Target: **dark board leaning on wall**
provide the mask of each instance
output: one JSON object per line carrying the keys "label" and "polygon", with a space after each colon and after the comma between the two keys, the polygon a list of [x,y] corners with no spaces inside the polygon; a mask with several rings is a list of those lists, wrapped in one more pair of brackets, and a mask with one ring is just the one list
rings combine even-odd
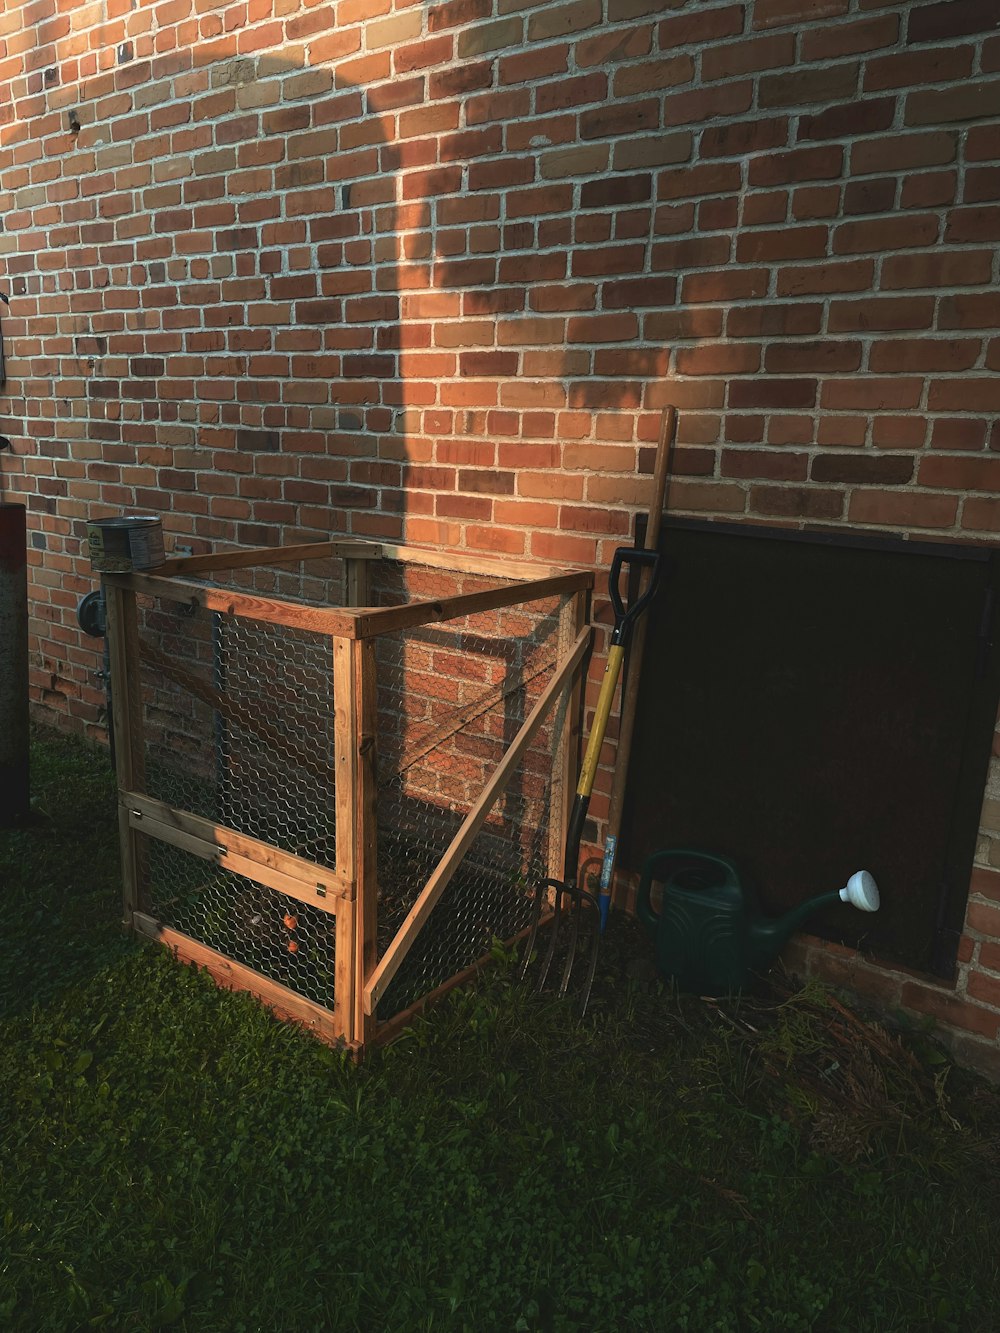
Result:
{"label": "dark board leaning on wall", "polygon": [[663,575],[650,614],[621,846],[621,865],[636,872],[651,852],[667,847],[704,848],[732,857],[758,889],[765,911],[779,913],[815,893],[840,887],[857,868],[872,870],[882,889],[883,909],[874,917],[836,906],[813,917],[809,929],[825,938],[860,947],[876,957],[944,976],[951,975],[965,908],[1000,687],[1000,653],[992,640],[992,610],[998,579],[997,555],[983,549],[674,521],[662,532]]}

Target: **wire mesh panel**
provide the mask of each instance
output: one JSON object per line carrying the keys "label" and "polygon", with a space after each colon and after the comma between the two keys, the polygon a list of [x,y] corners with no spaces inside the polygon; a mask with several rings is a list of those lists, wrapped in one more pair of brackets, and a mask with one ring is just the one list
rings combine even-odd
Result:
{"label": "wire mesh panel", "polygon": [[[554,673],[558,654],[559,598],[549,598],[383,636],[377,641],[379,746],[378,814],[379,956],[383,954]],[[535,735],[379,1005],[380,1018],[388,1018],[483,957],[495,939],[508,940],[530,921],[530,887],[547,873],[550,791],[555,735],[550,721]],[[443,599],[496,586],[498,580],[383,562],[373,578],[373,590],[382,605],[419,598]]]}
{"label": "wire mesh panel", "polygon": [[335,865],[333,684],[331,640],[323,634],[190,607],[182,603],[159,601],[140,611],[139,641],[142,675],[147,794],[329,868]]}
{"label": "wire mesh panel", "polygon": [[335,917],[161,840],[148,839],[148,875],[154,916],[163,925],[176,929],[232,960],[333,1011],[335,1004]]}

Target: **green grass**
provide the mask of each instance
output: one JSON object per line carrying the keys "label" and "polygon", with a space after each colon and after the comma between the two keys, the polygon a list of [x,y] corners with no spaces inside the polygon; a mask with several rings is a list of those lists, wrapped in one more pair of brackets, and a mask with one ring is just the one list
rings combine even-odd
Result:
{"label": "green grass", "polygon": [[50,821],[0,837],[4,922],[0,947],[0,1327],[27,1331],[188,1329],[198,1333],[294,1330],[554,1330],[687,1330],[986,1331],[996,1325],[1000,1244],[996,1130],[1000,1095],[948,1065],[923,1035],[904,1044],[878,1027],[845,1017],[819,989],[717,1006],[677,998],[644,976],[644,939],[620,922],[605,954],[592,1017],[580,1026],[563,1004],[527,994],[504,961],[478,987],[456,994],[361,1069],[153,947],[138,947],[119,933],[114,791],[103,752],[42,733],[34,746],[34,794]]}

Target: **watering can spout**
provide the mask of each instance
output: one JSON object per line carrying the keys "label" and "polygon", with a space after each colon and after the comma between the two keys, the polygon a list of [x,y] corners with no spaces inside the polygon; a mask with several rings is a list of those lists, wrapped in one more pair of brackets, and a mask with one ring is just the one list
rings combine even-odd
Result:
{"label": "watering can spout", "polygon": [[780,918],[757,918],[749,923],[751,970],[762,970],[770,964],[795,932],[800,929],[807,919],[822,907],[843,901],[862,911],[871,912],[879,910],[880,896],[874,877],[867,871],[861,870],[852,875],[845,886],[839,890],[819,895],[801,904]]}

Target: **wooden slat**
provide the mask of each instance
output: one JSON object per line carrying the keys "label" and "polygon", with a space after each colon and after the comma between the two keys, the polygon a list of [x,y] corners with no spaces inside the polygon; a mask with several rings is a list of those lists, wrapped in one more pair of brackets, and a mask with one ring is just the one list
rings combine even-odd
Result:
{"label": "wooden slat", "polygon": [[[138,633],[135,597],[131,591],[105,583],[109,656],[112,681],[112,721],[114,730],[116,773],[119,788],[140,788],[145,785],[141,698],[139,680]],[[126,814],[120,810],[118,819],[123,885],[123,919],[126,927],[131,927],[134,913],[145,905],[146,873],[144,850],[141,839],[131,827]]]}
{"label": "wooden slat", "polygon": [[220,988],[251,993],[280,1017],[303,1025],[323,1040],[336,1045],[353,1046],[348,1033],[343,1030],[342,1016],[297,994],[288,988],[222,955],[181,932],[165,926],[146,914],[136,912],[134,919],[135,929],[144,936],[171,949],[178,958],[206,969]]}
{"label": "wooden slat", "polygon": [[451,553],[439,550],[406,545],[381,544],[381,555],[384,559],[462,573],[479,574],[510,579],[534,580],[553,577],[570,572],[564,567],[513,560],[509,561],[471,555],[464,551]]}
{"label": "wooden slat", "polygon": [[[335,797],[336,855],[338,875],[357,885],[357,860],[355,844],[355,804],[357,797],[358,746],[356,742],[357,716],[351,640],[336,638],[332,644],[332,660],[335,743]],[[353,1038],[357,1025],[356,1007],[357,993],[356,975],[358,916],[356,905],[350,916],[350,933],[347,934],[346,918],[338,930],[335,969],[335,991],[337,1007],[348,1016],[349,1030]]]}
{"label": "wooden slat", "polygon": [[[202,845],[203,850],[195,853],[216,861],[241,874],[247,874],[304,902],[331,912],[335,910],[335,901],[353,897],[354,887],[352,883],[324,866],[280,849],[231,828],[175,808],[163,802],[129,791],[121,791],[119,800],[128,810],[132,827],[167,841],[175,841],[170,835],[175,832]],[[262,878],[264,872],[270,873],[274,883]],[[256,868],[251,871],[241,868],[248,865]],[[240,861],[240,868],[229,862]]]}
{"label": "wooden slat", "polygon": [[368,561],[369,557],[362,559],[349,558],[345,559],[345,601],[347,606],[352,607],[366,606],[370,595],[369,588],[369,572]]}
{"label": "wooden slat", "polygon": [[422,599],[399,606],[380,608],[363,608],[356,613],[357,620],[356,635],[363,638],[440,622],[575,591],[592,585],[593,576],[588,570],[542,579],[438,599]]}
{"label": "wooden slat", "polygon": [[363,1006],[363,987],[374,970],[377,956],[378,901],[377,856],[377,686],[374,642],[361,640],[351,644],[355,697],[357,709],[355,739],[357,747],[355,810],[355,875],[356,885],[355,1024],[353,1037],[365,1044],[374,1034],[375,1020]]}
{"label": "wooden slat", "polygon": [[179,578],[134,573],[129,575],[106,575],[108,583],[141,594],[183,603],[189,606],[329,635],[356,637],[357,612],[335,608],[312,607],[204,585]]}
{"label": "wooden slat", "polygon": [[334,986],[335,1008],[342,1020],[345,1032],[353,1042],[356,1026],[357,994],[358,988],[355,982],[356,957],[357,904],[354,899],[341,901],[338,905],[335,926]]}
{"label": "wooden slat", "polygon": [[437,902],[457,870],[466,852],[511,778],[525,750],[543,721],[553,702],[581,661],[590,641],[590,632],[588,628],[579,635],[573,650],[562,663],[540,697],[478,799],[466,817],[451,844],[431,876],[364,988],[363,997],[365,1012],[371,1014]]}
{"label": "wooden slat", "polygon": [[160,576],[181,575],[217,570],[221,571],[254,567],[269,567],[278,564],[298,562],[325,557],[347,557],[360,560],[377,559],[381,554],[381,548],[376,544],[360,541],[336,540],[321,540],[314,542],[292,544],[274,547],[236,548],[226,551],[175,557],[156,567],[155,573]]}

